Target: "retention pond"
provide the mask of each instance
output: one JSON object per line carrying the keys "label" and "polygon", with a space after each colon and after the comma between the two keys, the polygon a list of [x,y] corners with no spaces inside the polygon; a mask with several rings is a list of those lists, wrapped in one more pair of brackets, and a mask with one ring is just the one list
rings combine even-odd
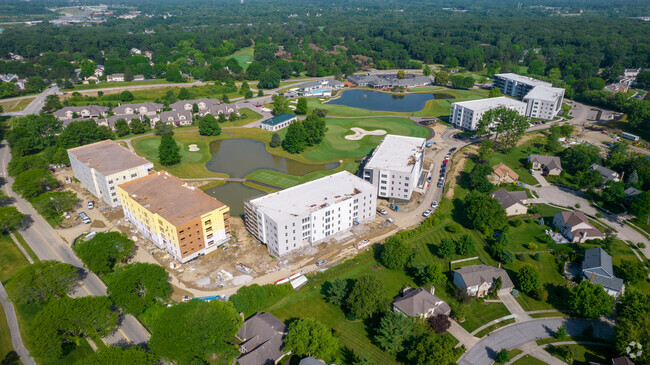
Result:
{"label": "retention pond", "polygon": [[426,102],[430,100],[439,99],[455,99],[452,95],[441,93],[423,93],[401,94],[394,94],[369,90],[348,90],[342,92],[340,97],[329,101],[327,104],[340,105],[351,107],[377,111],[402,112],[415,112],[424,109]]}

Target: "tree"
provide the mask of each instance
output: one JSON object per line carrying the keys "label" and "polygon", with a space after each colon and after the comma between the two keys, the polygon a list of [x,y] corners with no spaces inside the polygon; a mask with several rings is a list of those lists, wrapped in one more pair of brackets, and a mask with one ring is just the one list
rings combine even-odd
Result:
{"label": "tree", "polygon": [[647,270],[642,262],[638,261],[626,260],[622,260],[618,268],[617,266],[617,276],[623,279],[628,285],[632,284],[633,285],[645,280],[647,276]]}
{"label": "tree", "polygon": [[481,142],[478,152],[478,156],[480,160],[485,160],[487,161],[494,153],[494,143],[492,140],[486,139]]}
{"label": "tree", "polygon": [[487,177],[494,172],[488,163],[477,163],[472,169],[468,175],[468,187],[473,190],[485,193],[489,192],[494,186]]}
{"label": "tree", "polygon": [[289,111],[287,98],[281,95],[275,95],[272,97],[273,101],[273,113],[274,115],[278,115],[286,113]]}
{"label": "tree", "polygon": [[106,276],[107,292],[114,304],[125,312],[136,316],[140,315],[150,306],[159,301],[166,301],[172,293],[172,287],[169,281],[169,275],[162,266],[145,263],[134,263],[120,267],[114,272]]}
{"label": "tree", "polygon": [[15,177],[21,173],[28,170],[37,169],[45,169],[49,166],[47,162],[42,155],[29,155],[25,156],[14,156],[7,166],[7,174],[10,176]]}
{"label": "tree", "polygon": [[429,326],[433,329],[436,334],[442,334],[446,333],[451,326],[451,322],[448,316],[444,314],[440,314],[433,316],[429,317],[428,322]]}
{"label": "tree", "polygon": [[228,96],[225,92],[222,96],[222,102],[225,103],[229,103],[230,101]]}
{"label": "tree", "polygon": [[230,297],[230,302],[232,302],[237,312],[242,313],[247,316],[262,311],[269,306],[287,296],[293,289],[289,283],[280,285],[270,284],[262,285],[254,284],[240,288],[236,293]]}
{"label": "tree", "polygon": [[132,101],[134,100],[134,96],[130,91],[126,90],[124,91],[122,91],[119,95],[119,99],[123,102],[127,102]]}
{"label": "tree", "polygon": [[456,252],[457,254],[462,256],[466,256],[474,252],[475,241],[474,240],[470,235],[466,234],[462,236],[461,236],[460,240],[456,243]]}
{"label": "tree", "polygon": [[46,148],[55,144],[62,130],[62,122],[50,114],[42,114],[40,115],[28,115],[24,117],[16,117],[11,119],[11,128],[6,134],[6,139],[14,157],[21,155],[32,154],[38,153]]}
{"label": "tree", "polygon": [[120,137],[126,136],[130,133],[130,129],[128,124],[126,120],[122,119],[118,119],[115,123],[116,134]]}
{"label": "tree", "polygon": [[625,186],[624,182],[609,180],[605,185],[602,191],[601,196],[602,201],[608,204],[613,205],[619,205],[623,201],[626,196],[625,191]]}
{"label": "tree", "polygon": [[48,95],[45,100],[45,102],[43,106],[43,111],[48,112],[52,112],[61,109],[63,106],[60,101],[58,96],[54,94],[52,95]]}
{"label": "tree", "polygon": [[406,76],[405,71],[401,69],[399,70],[398,70],[397,74],[397,78],[400,79],[404,79]]}
{"label": "tree", "polygon": [[16,302],[21,303],[45,302],[66,296],[77,284],[79,277],[78,269],[71,265],[52,260],[36,262],[19,270],[14,275],[8,285],[8,290],[12,293],[12,297],[17,298]]}
{"label": "tree", "polygon": [[200,109],[199,108],[199,107],[197,103],[193,103],[192,106],[192,113],[194,113],[194,114],[198,113]]}
{"label": "tree", "polygon": [[173,136],[166,134],[161,137],[161,142],[159,146],[159,159],[160,163],[164,166],[168,166],[180,163],[181,159],[180,152],[180,148],[174,140]]}
{"label": "tree", "polygon": [[163,134],[168,134],[172,135],[174,134],[173,127],[171,124],[166,123],[162,121],[158,121],[155,125],[154,130],[154,134],[158,136],[165,135]]}
{"label": "tree", "polygon": [[379,311],[384,304],[384,290],[383,283],[375,277],[370,275],[364,275],[356,280],[346,301],[347,306],[351,313],[355,315],[358,318],[363,318],[372,317],[373,314]]}
{"label": "tree", "polygon": [[603,182],[603,178],[599,171],[595,170],[581,170],[576,173],[575,178],[576,183],[581,189],[586,190],[592,189],[601,186]]}
{"label": "tree", "polygon": [[282,140],[280,136],[276,131],[275,133],[273,133],[270,143],[270,147],[275,148],[281,145],[282,144]]}
{"label": "tree", "polygon": [[76,193],[71,191],[51,191],[42,194],[33,199],[32,203],[39,213],[45,217],[56,220],[61,216],[61,214],[74,208],[78,201]]}
{"label": "tree", "polygon": [[307,145],[307,134],[301,122],[296,121],[288,126],[285,138],[282,142],[282,148],[286,151],[293,154],[303,152]]}
{"label": "tree", "polygon": [[420,365],[451,365],[456,363],[456,355],[458,351],[454,349],[455,341],[451,336],[446,336],[438,335],[432,332],[426,331],[415,338],[406,355],[409,364]]}
{"label": "tree", "polygon": [[601,285],[597,284],[593,284],[586,280],[583,280],[573,291],[569,300],[570,307],[577,315],[592,319],[596,319],[602,315],[608,315],[612,313],[614,304],[614,299],[605,291]]}
{"label": "tree", "polygon": [[178,99],[181,100],[188,100],[192,98],[192,96],[189,91],[188,89],[183,87],[184,88],[181,88],[178,94]]}
{"label": "tree", "polygon": [[196,300],[178,304],[164,309],[154,320],[151,326],[152,334],[149,342],[150,350],[165,360],[179,364],[196,363],[206,362],[210,355],[232,354],[236,348],[231,342],[242,324],[242,320],[231,302],[223,302],[219,301],[203,302]]}
{"label": "tree", "polygon": [[392,235],[384,244],[381,253],[381,260],[384,265],[385,266],[390,269],[401,269],[407,264],[412,254],[413,250],[407,241],[398,238]]}
{"label": "tree", "polygon": [[16,178],[12,186],[12,190],[20,194],[26,199],[30,199],[50,189],[57,187],[58,183],[55,177],[48,171],[41,169],[37,169],[33,170],[30,170],[20,173]]}
{"label": "tree", "polygon": [[218,117],[217,118],[219,119],[217,119],[219,123],[224,123],[228,120],[227,119],[225,115],[225,113],[218,113]]}
{"label": "tree", "polygon": [[435,83],[441,85],[446,86],[449,80],[449,74],[445,71],[440,71],[435,74]]}
{"label": "tree", "polygon": [[131,347],[110,346],[108,347],[101,347],[96,351],[76,362],[75,365],[100,365],[113,363],[114,364],[126,364],[126,363],[142,365],[156,365],[160,363],[154,354],[148,353],[140,347],[135,346]]}
{"label": "tree", "polygon": [[250,87],[247,81],[244,80],[241,85],[240,88],[239,93],[240,95],[244,95],[246,92],[250,91]]}
{"label": "tree", "polygon": [[312,146],[320,144],[324,138],[327,131],[328,130],[326,124],[325,118],[318,115],[314,113],[307,116],[307,117],[302,123],[306,133],[306,142],[308,146]]}
{"label": "tree", "polygon": [[441,283],[446,281],[446,277],[439,263],[432,263],[430,264],[421,264],[417,265],[414,269],[414,274],[420,284],[425,285],[431,286],[435,283]]}
{"label": "tree", "polygon": [[566,166],[567,171],[571,173],[575,173],[582,170],[588,170],[591,165],[595,163],[600,163],[601,161],[598,148],[596,146],[589,144],[578,144],[573,147],[565,149],[561,154],[562,161]]}
{"label": "tree", "polygon": [[254,97],[253,91],[249,90],[245,92],[244,97],[246,99],[250,99]]}
{"label": "tree", "polygon": [[379,325],[376,329],[376,333],[373,339],[381,349],[393,355],[395,355],[404,350],[406,343],[411,340],[413,334],[414,322],[408,317],[404,315],[392,312],[386,312],[379,322]]}
{"label": "tree", "polygon": [[650,191],[645,191],[635,197],[631,202],[629,207],[631,212],[636,215],[636,217],[642,220],[646,220],[646,224],[650,223]]}
{"label": "tree", "polygon": [[72,247],[75,252],[84,263],[89,270],[98,274],[104,274],[112,271],[116,263],[120,262],[124,262],[132,255],[134,243],[125,235],[118,232],[100,232],[88,241],[82,240],[77,241]]}
{"label": "tree", "polygon": [[489,197],[489,196],[475,192],[471,192],[466,199],[465,211],[468,224],[473,228],[481,230],[485,232],[488,230],[493,230],[504,225],[506,221],[506,216],[505,212],[497,200]]}
{"label": "tree", "polygon": [[498,87],[495,87],[490,90],[489,95],[488,97],[491,98],[498,97],[502,96],[501,91]]}
{"label": "tree", "polygon": [[275,71],[269,70],[261,74],[260,79],[257,85],[258,89],[274,89],[280,87],[281,75]]}
{"label": "tree", "polygon": [[302,115],[307,114],[308,110],[307,101],[307,99],[303,97],[299,98],[297,103],[296,110],[295,109],[296,114]]}
{"label": "tree", "polygon": [[71,122],[61,133],[58,138],[57,142],[57,146],[67,149],[103,140],[104,136],[97,124],[94,120],[82,120],[80,121]]}
{"label": "tree", "polygon": [[344,279],[337,278],[330,282],[329,281],[330,286],[327,290],[326,296],[326,300],[333,305],[340,306],[344,303],[346,298],[348,294],[348,290],[347,283]]}
{"label": "tree", "polygon": [[338,350],[338,340],[333,337],[331,329],[320,322],[312,318],[306,318],[297,320],[289,324],[284,342],[283,351],[291,353],[301,357],[306,356],[311,356],[329,361],[332,359]]}
{"label": "tree", "polygon": [[535,267],[529,264],[525,264],[527,265],[522,266],[518,273],[519,286],[522,291],[529,294],[541,285],[540,273]]}
{"label": "tree", "polygon": [[440,243],[437,250],[438,255],[442,258],[447,258],[447,259],[451,257],[455,254],[456,250],[456,244],[452,239],[448,238],[443,238]]}
{"label": "tree", "polygon": [[133,118],[129,124],[130,129],[133,134],[141,134],[145,132],[145,126],[141,120],[136,118]]}
{"label": "tree", "polygon": [[497,253],[497,258],[504,264],[510,264],[514,262],[515,261],[515,257],[514,253],[508,250],[502,250]]}
{"label": "tree", "polygon": [[[207,114],[199,120],[198,124],[199,130],[199,134],[205,136],[221,135],[221,128],[218,122],[212,114]],[[219,114],[222,115],[224,114]]]}
{"label": "tree", "polygon": [[424,76],[430,76],[431,74],[431,68],[429,66],[425,65],[423,65],[423,67],[422,71]]}
{"label": "tree", "polygon": [[639,175],[637,171],[638,170],[633,170],[629,175],[626,182],[626,188],[628,188],[633,187],[638,189],[640,186],[639,181]]}
{"label": "tree", "polygon": [[499,107],[486,111],[483,115],[478,125],[477,132],[480,136],[487,133],[494,133],[495,139],[499,144],[500,149],[507,151],[515,147],[518,142],[527,130],[529,126],[525,116],[519,114],[516,110],[504,107]]}
{"label": "tree", "polygon": [[510,358],[508,350],[504,348],[502,348],[497,354],[496,361],[499,363],[505,363],[511,360],[510,359]]}
{"label": "tree", "polygon": [[118,313],[111,310],[111,304],[108,297],[100,296],[86,296],[88,297],[73,298],[65,297],[51,302],[37,313],[30,327],[30,350],[38,357],[44,360],[51,361],[58,359],[63,353],[62,345],[67,342],[73,342],[78,339],[86,336],[99,337],[107,336],[116,328]]}
{"label": "tree", "polygon": [[642,292],[634,287],[628,287],[622,296],[619,296],[620,304],[617,309],[617,318],[615,330],[615,346],[617,351],[624,354],[630,352],[629,348],[632,341],[639,343],[642,347],[642,353],[635,360],[641,363],[648,363],[650,360],[650,354],[647,350],[650,346],[650,294]]}
{"label": "tree", "polygon": [[562,325],[560,326],[559,326],[554,336],[555,338],[559,339],[563,339],[567,337],[567,335],[566,326]]}

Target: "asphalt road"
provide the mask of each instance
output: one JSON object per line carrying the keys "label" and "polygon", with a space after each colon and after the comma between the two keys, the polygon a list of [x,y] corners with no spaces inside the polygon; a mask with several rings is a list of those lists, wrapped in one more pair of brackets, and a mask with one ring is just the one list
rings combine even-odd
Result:
{"label": "asphalt road", "polygon": [[[31,114],[38,114],[41,110],[44,105],[46,97],[50,95],[55,94],[59,92],[59,87],[49,87],[41,93],[36,95],[34,100],[29,104],[21,111],[17,112],[4,113],[1,115],[8,116],[23,116]],[[16,99],[30,98],[35,96],[33,95],[17,98]],[[6,100],[11,100],[10,98]]]}
{"label": "asphalt road", "polygon": [[[38,257],[42,260],[56,260],[71,264],[82,269],[85,274],[79,285],[72,294],[73,298],[88,295],[99,296],[106,296],[106,288],[102,281],[94,274],[83,269],[83,264],[68,245],[48,223],[41,217],[29,203],[10,189],[14,179],[6,175],[6,167],[11,159],[11,154],[8,145],[4,140],[0,146],[0,173],[6,180],[4,187],[5,191],[13,200],[15,206],[28,217],[29,224],[24,228],[20,230],[21,234]],[[112,344],[126,342],[137,344],[147,342],[150,335],[132,315],[125,315],[116,332],[106,338],[107,342]]]}
{"label": "asphalt road", "polygon": [[463,365],[490,365],[494,363],[497,353],[503,348],[510,350],[517,348],[526,343],[553,336],[558,327],[565,325],[569,336],[583,336],[582,332],[591,324],[594,328],[594,336],[603,339],[610,339],[613,335],[613,328],[610,323],[599,321],[592,321],[583,319],[571,318],[544,318],[536,320],[512,325],[491,333],[474,346],[459,359],[458,364]]}

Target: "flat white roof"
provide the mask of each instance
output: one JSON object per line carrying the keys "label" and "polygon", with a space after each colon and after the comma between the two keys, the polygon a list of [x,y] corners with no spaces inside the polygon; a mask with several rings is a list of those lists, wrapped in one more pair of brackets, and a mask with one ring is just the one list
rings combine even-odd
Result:
{"label": "flat white roof", "polygon": [[556,101],[564,94],[565,90],[561,88],[550,87],[544,86],[537,86],[530,91],[523,99],[535,99],[547,101]]}
{"label": "flat white roof", "polygon": [[427,142],[424,138],[393,135],[389,134],[384,138],[371,157],[364,168],[373,169],[379,169],[408,172],[412,171],[413,157],[417,160],[423,152],[423,145]]}
{"label": "flat white roof", "polygon": [[248,202],[278,222],[290,218],[307,215],[313,212],[360,194],[368,192],[372,193],[377,190],[373,185],[347,171],[343,171],[325,177],[255,199]]}
{"label": "flat white roof", "polygon": [[501,74],[495,74],[495,76],[500,77],[506,78],[520,83],[527,84],[533,86],[546,86],[551,87],[553,84],[546,82],[532,78],[533,77],[524,76],[512,73],[503,73]]}
{"label": "flat white roof", "polygon": [[472,110],[476,112],[481,111],[487,110],[499,107],[509,107],[513,108],[520,107],[526,108],[527,104],[523,102],[503,96],[499,97],[474,100],[459,102],[452,103],[452,105],[458,105]]}

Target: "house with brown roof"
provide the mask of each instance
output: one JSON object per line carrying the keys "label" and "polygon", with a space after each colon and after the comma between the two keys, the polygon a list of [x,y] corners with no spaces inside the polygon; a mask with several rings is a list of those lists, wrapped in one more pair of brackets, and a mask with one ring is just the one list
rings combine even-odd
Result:
{"label": "house with brown roof", "polygon": [[562,171],[561,162],[560,158],[555,156],[537,155],[530,155],[527,160],[532,164],[532,168],[536,170],[541,170],[546,175],[560,175]]}
{"label": "house with brown roof", "polygon": [[121,204],[117,192],[118,185],[147,175],[153,167],[152,163],[123,147],[111,140],[107,140],[67,150],[73,173],[75,178],[79,180],[83,187],[99,199],[103,200],[113,208]]}
{"label": "house with brown roof", "polygon": [[484,265],[470,265],[462,267],[453,271],[453,284],[460,290],[473,297],[483,297],[490,294],[498,278],[501,278],[502,285],[497,294],[500,295],[510,293],[515,286],[505,270],[500,268]]}
{"label": "house with brown roof", "polygon": [[261,365],[276,364],[286,353],[282,350],[284,337],[287,333],[287,326],[269,313],[257,313],[246,320],[241,328],[236,334],[236,338],[241,341],[239,350],[242,354],[236,361],[242,365]]}
{"label": "house with brown roof", "polygon": [[501,162],[500,164],[496,165],[492,167],[493,173],[489,177],[491,182],[497,185],[504,183],[513,183],[517,181],[519,177],[513,170]]}
{"label": "house with brown roof", "polygon": [[590,224],[585,214],[579,211],[564,211],[555,213],[553,221],[553,226],[559,229],[560,233],[571,242],[578,243],[583,243],[590,239],[601,239],[605,237],[605,234]]}
{"label": "house with brown roof", "polygon": [[526,214],[528,208],[526,204],[528,199],[527,195],[525,191],[508,191],[504,189],[500,189],[489,196],[493,198],[497,199],[499,203],[506,212],[507,216],[519,215]]}
{"label": "house with brown roof", "polygon": [[451,312],[451,307],[440,298],[434,295],[435,288],[432,286],[430,291],[420,287],[416,289],[410,288],[402,292],[401,296],[395,299],[393,303],[393,311],[396,313],[400,313],[409,317],[417,317],[426,318],[440,314],[447,315]]}

